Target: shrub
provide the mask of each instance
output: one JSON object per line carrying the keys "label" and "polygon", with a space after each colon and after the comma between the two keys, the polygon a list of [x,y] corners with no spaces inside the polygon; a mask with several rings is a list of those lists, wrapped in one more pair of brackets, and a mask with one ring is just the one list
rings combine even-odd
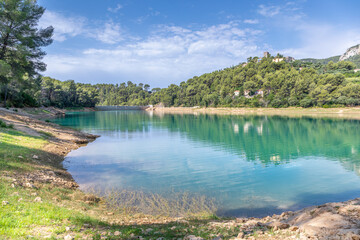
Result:
{"label": "shrub", "polygon": [[313,105],[314,104],[312,99],[310,98],[305,98],[300,101],[300,106],[304,108],[312,107]]}
{"label": "shrub", "polygon": [[2,128],[6,128],[7,126],[5,122],[1,120],[0,121],[0,127]]}

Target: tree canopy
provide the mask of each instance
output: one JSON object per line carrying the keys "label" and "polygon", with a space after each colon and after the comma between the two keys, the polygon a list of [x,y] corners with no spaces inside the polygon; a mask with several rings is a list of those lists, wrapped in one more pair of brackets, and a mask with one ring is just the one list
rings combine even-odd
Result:
{"label": "tree canopy", "polygon": [[45,54],[41,48],[52,43],[53,28],[51,26],[44,29],[38,29],[38,23],[45,10],[45,9],[37,4],[35,0],[0,0],[0,83],[4,86],[3,96],[6,104],[9,84],[12,88],[11,91],[15,91],[22,95],[24,94],[30,96],[34,93],[25,89],[34,89],[29,87],[40,77],[39,72],[46,71],[46,64],[41,61]]}

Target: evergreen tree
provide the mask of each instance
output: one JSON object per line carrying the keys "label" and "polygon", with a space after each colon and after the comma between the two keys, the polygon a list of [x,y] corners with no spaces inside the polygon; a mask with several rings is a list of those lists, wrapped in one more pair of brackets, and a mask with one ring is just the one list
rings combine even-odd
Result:
{"label": "evergreen tree", "polygon": [[0,82],[4,88],[4,103],[6,104],[9,83],[14,81],[20,84],[27,81],[33,81],[40,76],[39,72],[46,70],[46,65],[41,61],[45,54],[45,53],[41,48],[52,43],[53,28],[51,26],[44,29],[38,29],[38,23],[45,10],[45,9],[37,4],[36,0],[0,0],[0,62],[1,68],[8,70],[4,71],[0,71]]}

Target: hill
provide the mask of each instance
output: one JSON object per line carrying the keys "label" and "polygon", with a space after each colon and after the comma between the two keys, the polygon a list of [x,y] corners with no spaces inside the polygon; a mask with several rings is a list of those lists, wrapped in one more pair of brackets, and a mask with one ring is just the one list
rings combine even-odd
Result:
{"label": "hill", "polygon": [[348,49],[347,50],[340,58],[339,60],[342,61],[347,60],[352,57],[357,56],[359,56],[360,54],[360,44],[353,46]]}
{"label": "hill", "polygon": [[339,54],[338,56],[328,57],[330,58],[320,59],[310,58],[300,59],[300,61],[305,62],[309,62],[314,64],[318,64],[319,63],[324,65],[329,63],[331,61],[335,63],[338,62],[341,56]]}
{"label": "hill", "polygon": [[323,59],[308,58],[300,59],[301,62],[309,62],[315,64],[320,64],[325,65],[329,63],[331,61],[335,63],[339,62],[340,61],[349,61],[355,63],[355,66],[356,64],[357,68],[360,68],[360,44],[358,44],[347,49],[347,50],[344,54],[327,58]]}

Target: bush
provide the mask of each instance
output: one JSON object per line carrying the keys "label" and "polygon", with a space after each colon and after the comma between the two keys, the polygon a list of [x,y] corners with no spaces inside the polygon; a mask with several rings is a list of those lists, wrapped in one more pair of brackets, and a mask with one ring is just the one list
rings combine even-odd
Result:
{"label": "bush", "polygon": [[310,98],[305,98],[300,101],[300,106],[304,108],[312,107],[314,103],[312,99]]}
{"label": "bush", "polygon": [[282,99],[276,98],[272,100],[274,101],[271,102],[271,106],[275,108],[285,107],[283,105],[283,102],[280,100]]}
{"label": "bush", "polygon": [[0,127],[2,128],[6,128],[7,126],[5,122],[1,120],[0,121]]}
{"label": "bush", "polygon": [[298,106],[299,104],[299,100],[298,99],[294,97],[290,97],[288,100],[289,105],[292,106]]}

